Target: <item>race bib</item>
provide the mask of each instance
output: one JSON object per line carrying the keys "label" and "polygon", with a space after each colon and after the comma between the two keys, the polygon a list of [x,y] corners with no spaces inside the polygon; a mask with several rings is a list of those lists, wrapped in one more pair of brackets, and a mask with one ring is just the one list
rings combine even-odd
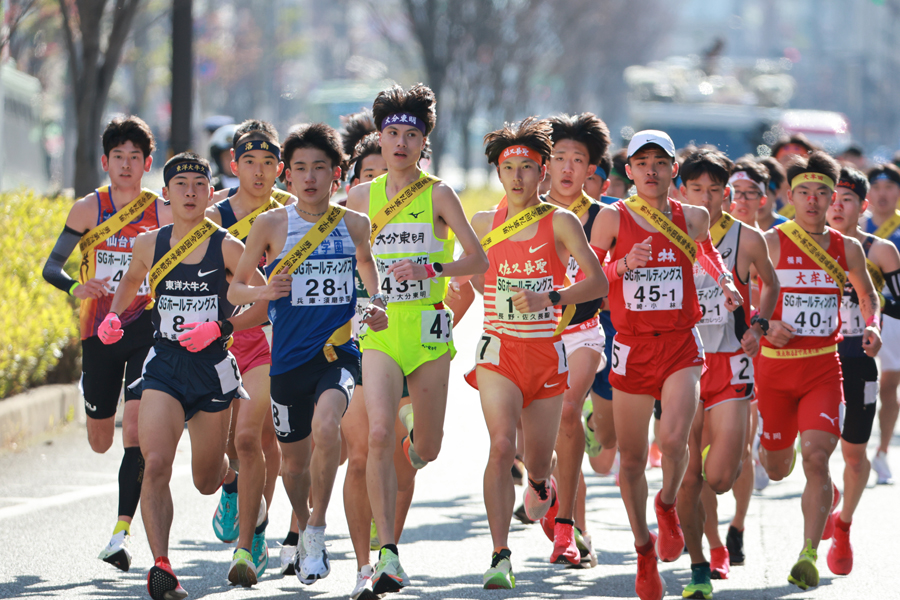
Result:
{"label": "race bib", "polygon": [[797,335],[819,337],[828,337],[837,329],[839,314],[838,298],[834,295],[828,294],[783,293],[782,320],[794,327]]}
{"label": "race bib", "polygon": [[452,340],[452,327],[453,317],[449,310],[428,310],[421,313],[421,344],[446,343]]}
{"label": "race bib", "polygon": [[174,341],[178,341],[178,336],[185,331],[183,326],[187,323],[198,323],[218,320],[218,305],[219,299],[217,295],[205,296],[173,296],[161,295],[156,301],[156,307],[160,316],[160,323],[159,332],[162,338]]}
{"label": "race bib", "polygon": [[862,336],[865,329],[865,321],[862,315],[858,304],[851,301],[848,296],[844,296],[840,307],[841,329],[841,334],[847,337],[857,337]]}
{"label": "race bib", "polygon": [[[113,294],[117,291],[118,284],[122,279],[130,264],[133,256],[131,252],[121,252],[106,250],[96,250],[96,266],[95,277],[102,279],[109,276],[109,293]],[[149,295],[150,291],[148,279],[149,278],[145,277],[136,295]]]}
{"label": "race bib", "polygon": [[514,287],[528,290],[539,293],[546,293],[553,290],[553,279],[551,275],[547,277],[535,278],[512,279],[501,277],[497,278],[495,301],[495,308],[499,320],[506,321],[530,322],[551,320],[553,313],[553,306],[549,307],[533,313],[521,313],[514,307],[513,298],[518,292],[510,289]]}
{"label": "race bib", "polygon": [[560,341],[554,343],[554,347],[557,353],[558,362],[557,371],[558,374],[568,372],[567,356],[564,343],[561,339]]}
{"label": "race bib", "polygon": [[416,264],[423,265],[429,264],[429,255],[420,255],[389,259],[376,258],[376,265],[381,283],[380,288],[388,303],[408,301],[428,298],[430,294],[430,279],[423,280],[398,282],[393,275],[388,276],[386,272],[390,266],[402,260],[410,260]]}
{"label": "race bib", "polygon": [[574,257],[570,255],[567,267],[566,273],[568,277],[570,282],[574,283],[576,282],[576,278],[580,269]]}
{"label": "race bib", "polygon": [[291,434],[291,429],[289,407],[278,403],[271,399],[272,414],[273,416],[273,421],[276,433],[279,437],[286,437]]}
{"label": "race bib", "polygon": [[240,377],[237,365],[234,356],[229,353],[227,357],[215,366],[219,378],[222,394],[226,394],[233,391],[241,385]]}
{"label": "race bib", "polygon": [[699,303],[702,315],[699,325],[719,325],[727,323],[728,317],[728,312],[725,306],[725,298],[724,293],[719,286],[708,288],[702,288],[697,290]]}
{"label": "race bib", "polygon": [[623,278],[623,292],[626,309],[634,311],[681,310],[683,301],[683,281],[682,268],[679,266],[669,267],[640,268],[624,273]]}
{"label": "race bib", "polygon": [[296,306],[316,306],[346,304],[352,301],[354,286],[352,259],[349,257],[332,259],[308,259],[299,265],[292,275],[291,296],[291,305]]}
{"label": "race bib", "polygon": [[630,352],[631,348],[619,342],[614,340],[612,347],[611,360],[611,370],[615,373],[622,376],[626,376],[626,371],[627,359]]}
{"label": "race bib", "polygon": [[500,351],[501,341],[498,337],[485,333],[481,336],[481,340],[478,344],[477,349],[476,364],[488,363],[499,366],[500,358]]}
{"label": "race bib", "polygon": [[754,370],[752,360],[745,354],[741,353],[730,357],[730,363],[732,375],[731,385],[736,386],[753,384],[754,380]]}

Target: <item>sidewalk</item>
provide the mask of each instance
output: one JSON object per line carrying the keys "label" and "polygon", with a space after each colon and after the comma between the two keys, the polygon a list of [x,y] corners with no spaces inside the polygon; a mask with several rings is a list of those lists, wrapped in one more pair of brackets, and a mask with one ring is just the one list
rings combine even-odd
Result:
{"label": "sidewalk", "polygon": [[53,384],[39,387],[26,392],[0,401],[0,451],[14,449],[26,443],[31,439],[68,423],[74,422],[85,423],[86,417],[83,403],[77,384]]}

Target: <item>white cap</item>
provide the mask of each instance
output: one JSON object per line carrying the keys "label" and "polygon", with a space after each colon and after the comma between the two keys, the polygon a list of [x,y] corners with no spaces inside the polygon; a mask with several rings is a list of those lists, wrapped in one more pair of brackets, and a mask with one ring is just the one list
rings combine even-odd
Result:
{"label": "white cap", "polygon": [[627,158],[629,158],[645,146],[649,144],[654,144],[660,146],[670,157],[675,158],[675,148],[674,143],[668,134],[659,130],[643,130],[635,134],[630,141],[627,150]]}

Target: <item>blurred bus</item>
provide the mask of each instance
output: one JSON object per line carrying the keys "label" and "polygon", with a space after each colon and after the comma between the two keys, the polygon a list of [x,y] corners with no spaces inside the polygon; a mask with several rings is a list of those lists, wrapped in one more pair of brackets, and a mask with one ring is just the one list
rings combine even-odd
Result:
{"label": "blurred bus", "polygon": [[44,142],[41,108],[42,98],[42,87],[38,79],[21,72],[8,64],[4,64],[0,70],[0,96],[3,108],[0,119],[0,190],[5,191],[23,187],[33,189],[39,193],[47,193],[50,183],[49,161]]}

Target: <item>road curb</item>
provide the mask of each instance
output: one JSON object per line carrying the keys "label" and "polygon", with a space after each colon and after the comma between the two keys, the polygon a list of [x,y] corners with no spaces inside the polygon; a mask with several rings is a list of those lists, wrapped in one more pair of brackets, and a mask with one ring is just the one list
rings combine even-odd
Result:
{"label": "road curb", "polygon": [[13,444],[20,445],[26,442],[31,438],[45,433],[61,425],[75,421],[84,422],[86,418],[83,403],[77,384],[56,384],[43,386],[0,401],[0,448],[6,448]]}

